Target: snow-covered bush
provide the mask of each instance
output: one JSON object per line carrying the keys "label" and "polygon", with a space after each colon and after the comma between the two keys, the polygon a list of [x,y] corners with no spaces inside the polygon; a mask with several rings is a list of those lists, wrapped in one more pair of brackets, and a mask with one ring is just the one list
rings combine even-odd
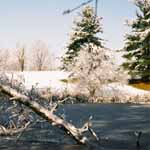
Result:
{"label": "snow-covered bush", "polygon": [[74,63],[75,64],[73,69],[74,75],[75,76],[78,78],[79,78],[79,84],[78,89],[80,89],[80,88],[89,94],[90,96],[91,97],[95,99],[95,97],[97,94],[98,93],[100,94],[101,89],[104,84],[106,84],[114,82],[122,82],[126,81],[127,77],[124,73],[124,72],[120,70],[116,67],[112,50],[105,48],[98,47],[90,43],[83,47],[79,54]]}

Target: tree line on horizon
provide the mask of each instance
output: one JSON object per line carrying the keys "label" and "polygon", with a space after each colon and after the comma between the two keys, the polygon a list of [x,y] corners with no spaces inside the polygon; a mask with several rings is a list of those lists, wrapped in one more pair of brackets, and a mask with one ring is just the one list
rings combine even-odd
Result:
{"label": "tree line on horizon", "polygon": [[28,49],[27,45],[18,43],[16,44],[16,48],[12,50],[0,49],[0,70],[3,71],[40,71],[55,70],[54,57],[50,52],[50,51],[46,43],[42,41],[38,40],[40,41],[35,41],[31,47],[29,48]]}

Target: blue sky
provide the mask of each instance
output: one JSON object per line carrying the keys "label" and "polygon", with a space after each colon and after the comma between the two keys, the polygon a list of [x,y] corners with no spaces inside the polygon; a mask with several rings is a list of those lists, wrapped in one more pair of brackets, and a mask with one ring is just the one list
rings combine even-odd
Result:
{"label": "blue sky", "polygon": [[[58,56],[63,54],[66,45],[69,40],[69,34],[71,30],[73,24],[73,20],[77,15],[77,13],[82,10],[79,9],[70,14],[66,15],[62,15],[63,11],[69,8],[72,8],[87,0],[0,0],[0,48],[8,48],[12,49],[16,47],[16,43],[19,42],[31,45],[35,40],[41,40],[45,42],[49,45],[50,50]],[[103,17],[102,23],[104,32],[101,36],[106,40],[105,45],[110,48],[114,49],[118,49],[123,47],[124,41],[124,35],[130,31],[128,27],[124,25],[126,19],[132,19],[135,17],[135,13],[136,7],[128,0],[99,0],[98,13],[99,16]],[[95,5],[92,2],[91,5]]]}

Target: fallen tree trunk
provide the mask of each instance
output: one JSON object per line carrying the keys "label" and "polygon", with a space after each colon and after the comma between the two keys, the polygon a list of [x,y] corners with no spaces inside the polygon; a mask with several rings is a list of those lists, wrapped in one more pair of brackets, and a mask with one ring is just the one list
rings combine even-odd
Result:
{"label": "fallen tree trunk", "polygon": [[23,104],[33,110],[33,111],[44,119],[46,120],[53,125],[57,126],[59,128],[63,129],[66,133],[71,135],[78,143],[85,144],[88,142],[88,139],[85,135],[84,137],[84,132],[89,131],[97,140],[99,140],[97,136],[94,135],[96,135],[92,129],[92,133],[91,132],[91,130],[88,130],[91,128],[91,124],[88,122],[83,125],[83,127],[79,128],[77,128],[72,124],[66,121],[60,117],[54,114],[54,111],[56,107],[56,104],[50,111],[44,107],[42,106],[38,103],[32,100],[28,97],[27,96],[20,93],[8,86],[0,84],[0,86],[1,92],[2,92],[10,96],[11,97],[10,100],[12,100],[17,101]]}

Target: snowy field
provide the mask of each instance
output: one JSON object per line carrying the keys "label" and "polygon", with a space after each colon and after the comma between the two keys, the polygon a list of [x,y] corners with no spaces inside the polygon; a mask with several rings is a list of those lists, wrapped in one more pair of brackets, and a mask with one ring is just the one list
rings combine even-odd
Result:
{"label": "snowy field", "polygon": [[33,87],[35,87],[39,89],[44,89],[51,88],[51,89],[54,93],[55,91],[60,92],[64,90],[66,85],[65,83],[60,80],[68,79],[69,73],[61,71],[28,71],[30,72],[26,71],[24,72],[9,72],[5,73],[7,77],[11,80],[20,82],[24,85],[26,89],[30,90]]}
{"label": "snowy field", "polygon": [[[66,80],[68,79],[70,74],[69,72],[57,71],[32,71],[30,72],[9,72],[5,73],[7,77],[11,80],[18,81],[23,83],[26,89],[30,89],[34,86],[40,89],[44,89],[49,88],[53,91],[51,92],[57,92],[61,93],[62,92],[67,88],[68,91],[72,91],[76,89],[76,85],[71,83],[67,84],[63,82],[62,81],[62,80]],[[134,95],[149,94],[150,94],[150,92],[138,89],[132,87],[127,85],[123,85],[119,83],[112,83],[104,87],[104,91],[105,91],[109,93],[113,93],[117,92],[124,94],[136,96]]]}

